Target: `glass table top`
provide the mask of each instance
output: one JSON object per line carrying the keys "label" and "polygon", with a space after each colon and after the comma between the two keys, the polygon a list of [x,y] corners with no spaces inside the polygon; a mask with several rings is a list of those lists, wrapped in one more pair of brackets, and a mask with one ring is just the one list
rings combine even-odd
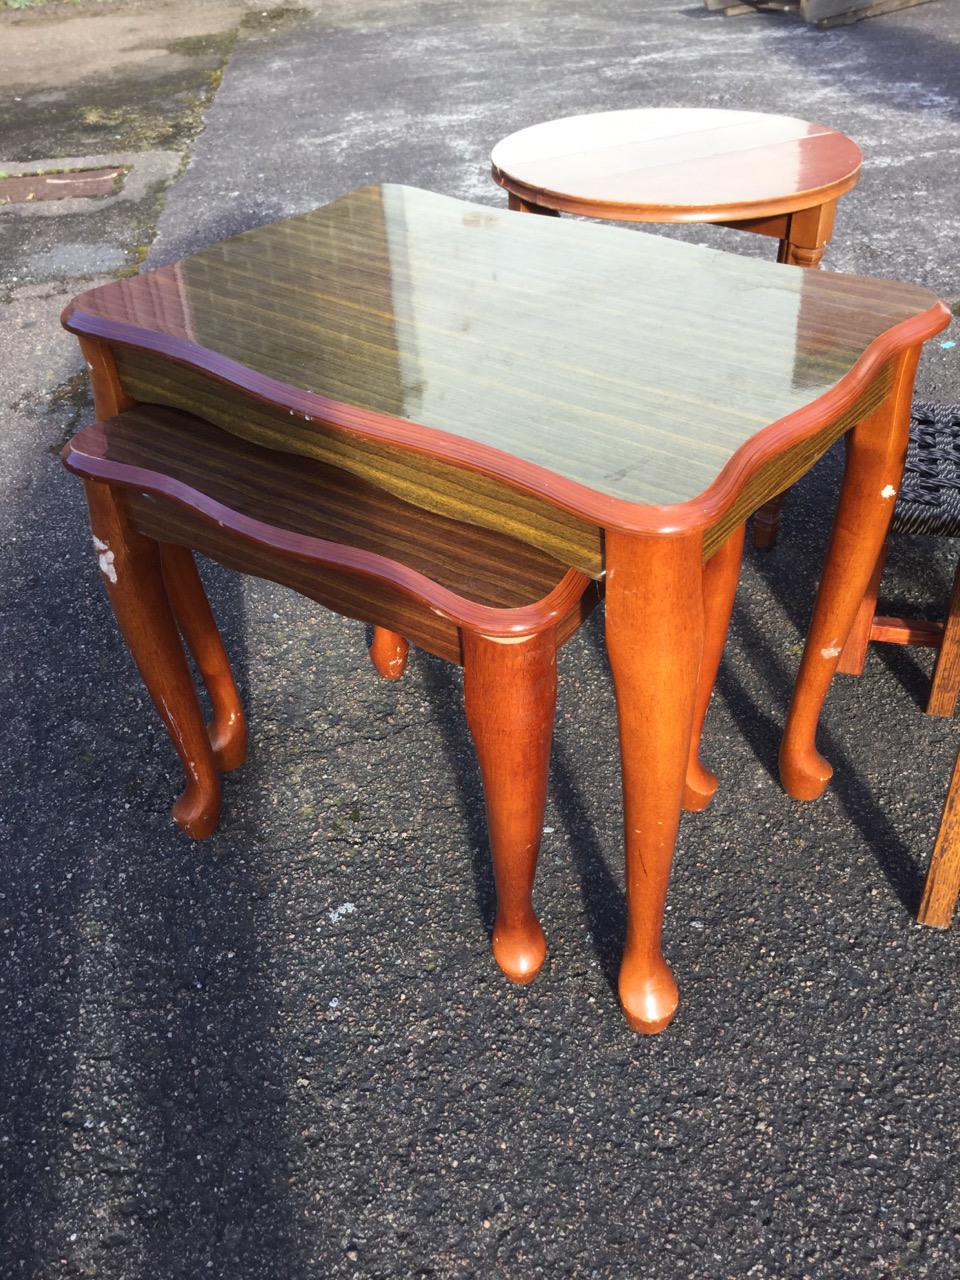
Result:
{"label": "glass table top", "polygon": [[[513,213],[401,186],[385,185],[357,190],[320,209],[226,239],[172,265],[80,294],[64,315],[68,329],[169,353],[203,370],[214,355],[242,386],[247,370],[271,380],[270,396],[283,405],[290,388],[311,394],[311,410],[320,419],[331,401],[489,446],[609,497],[643,504],[670,505],[693,498],[709,486],[739,448],[758,433],[831,392],[881,334],[940,305],[927,289],[869,278],[836,275],[749,259],[625,228]],[[927,320],[923,338],[943,327],[939,312]]]}

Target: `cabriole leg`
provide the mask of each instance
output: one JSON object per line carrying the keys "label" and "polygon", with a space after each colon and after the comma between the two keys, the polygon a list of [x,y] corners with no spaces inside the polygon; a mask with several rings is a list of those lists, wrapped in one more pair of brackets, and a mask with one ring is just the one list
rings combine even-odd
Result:
{"label": "cabriole leg", "polygon": [[203,679],[210,697],[213,715],[208,731],[217,766],[224,773],[242,766],[246,755],[247,735],[245,715],[227,655],[192,554],[189,549],[170,543],[160,542],[160,551],[164,585],[180,631]]}
{"label": "cabriole leg", "polygon": [[814,739],[825,696],[882,550],[892,516],[903,469],[909,433],[911,396],[919,349],[901,355],[890,394],[884,404],[847,434],[844,478],[813,614],[787,719],[780,754],[780,775],[785,791],[796,800],[812,800],[821,795],[833,774],[832,766],[819,754]]}
{"label": "cabriole leg", "polygon": [[93,538],[106,590],[124,638],[183,765],[188,786],[173,807],[173,817],[188,836],[199,839],[211,835],[218,825],[221,801],[219,776],[195,689],[165,589],[158,544],[138,532],[128,518],[118,494],[105,484],[85,481]]}
{"label": "cabriole leg", "polygon": [[740,525],[703,566],[704,644],[697,689],[693,727],[684,793],[683,808],[689,811],[700,811],[707,807],[717,788],[717,776],[701,764],[699,756],[700,741],[710,699],[716,680],[735,599],[740,570],[746,525]]}
{"label": "cabriole leg", "polygon": [[663,913],[679,822],[693,728],[697,684],[703,647],[702,537],[698,534],[668,537],[641,537],[608,530],[606,537],[606,639],[616,691],[623,776],[626,862],[627,940],[618,984],[626,1019],[638,1031],[654,1033],[668,1025],[679,1001],[676,984],[661,952]]}
{"label": "cabriole leg", "polygon": [[489,837],[497,895],[497,914],[492,943],[494,956],[503,973],[514,982],[527,983],[537,975],[546,955],[546,938],[532,907],[532,892],[544,821],[557,683],[555,631],[550,630],[521,640],[499,640],[463,631],[464,689],[466,716],[476,747],[484,787]]}
{"label": "cabriole leg", "polygon": [[374,630],[373,638],[369,650],[370,656],[378,673],[385,679],[396,680],[402,676],[406,668],[409,646],[408,641],[401,635],[378,626]]}

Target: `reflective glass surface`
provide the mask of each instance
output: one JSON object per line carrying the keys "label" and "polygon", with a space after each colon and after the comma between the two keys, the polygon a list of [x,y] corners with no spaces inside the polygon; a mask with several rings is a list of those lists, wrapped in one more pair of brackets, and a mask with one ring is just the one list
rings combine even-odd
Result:
{"label": "reflective glass surface", "polygon": [[481,442],[615,498],[665,506],[697,496],[712,482],[738,448],[758,432],[829,392],[880,334],[936,305],[929,291],[884,281],[836,275],[744,258],[625,228],[513,213],[404,187],[362,188],[318,210],[227,239],[170,267],[95,289],[75,300],[67,326],[83,332],[85,313],[123,325],[125,340],[157,347],[157,335],[175,340],[165,348],[203,369],[209,352],[275,380],[280,404],[285,386]]}

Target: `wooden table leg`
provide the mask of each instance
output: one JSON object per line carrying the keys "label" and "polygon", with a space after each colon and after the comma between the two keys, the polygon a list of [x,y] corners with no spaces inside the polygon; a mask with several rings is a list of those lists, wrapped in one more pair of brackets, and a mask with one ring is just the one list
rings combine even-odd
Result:
{"label": "wooden table leg", "polygon": [[542,215],[559,217],[559,211],[532,203],[524,200],[519,196],[508,190],[508,209],[515,211],[528,212]]}
{"label": "wooden table leg", "polygon": [[246,754],[247,735],[245,715],[227,655],[192,554],[189,549],[162,541],[159,545],[164,583],[176,621],[209,693],[213,714],[208,732],[219,771],[228,772],[243,764]]}
{"label": "wooden table leg", "polygon": [[532,907],[532,892],[543,829],[557,684],[555,631],[551,628],[539,634],[519,640],[497,640],[463,630],[464,692],[467,719],[475,744],[483,781],[498,906],[492,944],[496,962],[509,979],[522,984],[534,979],[546,956],[546,938]]}
{"label": "wooden table leg", "polygon": [[608,530],[606,536],[606,639],[616,692],[623,777],[626,867],[627,939],[618,984],[626,1019],[638,1031],[653,1033],[668,1025],[679,1001],[676,984],[661,952],[662,921],[681,808],[695,712],[697,680],[702,657],[704,629],[702,538],[699,533],[668,537],[641,537]]}
{"label": "wooden table leg", "polygon": [[934,849],[927,873],[918,919],[921,924],[945,929],[950,927],[960,889],[960,756],[958,756],[952,774]]}
{"label": "wooden table leg", "polygon": [[172,808],[174,818],[187,835],[200,840],[216,830],[220,812],[220,779],[195,688],[164,585],[158,544],[135,529],[115,492],[106,485],[88,480],[85,485],[95,546],[106,590],[122,633],[186,772],[187,787]]}
{"label": "wooden table leg", "polygon": [[408,642],[403,636],[378,626],[374,630],[373,638],[369,650],[370,655],[376,669],[383,678],[391,680],[399,679],[404,673],[407,662],[409,646]]}
{"label": "wooden table leg", "polygon": [[741,564],[746,525],[741,524],[703,566],[704,632],[703,652],[697,687],[693,728],[684,790],[683,809],[693,812],[706,809],[718,786],[718,777],[701,763],[699,755],[700,742],[708,707],[717,676],[735,599]]}
{"label": "wooden table leg", "polygon": [[[837,200],[788,215],[784,234],[779,243],[778,263],[818,269],[833,232]],[[785,490],[759,507],[753,518],[753,543],[759,549],[771,549],[778,540],[782,519],[782,509],[789,490]]]}
{"label": "wooden table leg", "polygon": [[912,389],[919,352],[918,348],[905,352],[897,362],[892,388],[884,404],[847,434],[844,478],[813,614],[788,715],[780,753],[780,775],[785,790],[796,800],[812,800],[821,795],[832,775],[832,766],[818,753],[815,742],[817,725],[826,694],[882,548],[892,517],[908,444]]}
{"label": "wooden table leg", "polygon": [[753,515],[753,545],[759,549],[764,550],[772,549],[778,540],[782,522],[782,509],[789,489],[764,503]]}
{"label": "wooden table leg", "polygon": [[806,267],[819,267],[827,246],[832,238],[837,201],[833,200],[821,205],[790,214],[786,236],[781,240],[778,261],[782,263]]}

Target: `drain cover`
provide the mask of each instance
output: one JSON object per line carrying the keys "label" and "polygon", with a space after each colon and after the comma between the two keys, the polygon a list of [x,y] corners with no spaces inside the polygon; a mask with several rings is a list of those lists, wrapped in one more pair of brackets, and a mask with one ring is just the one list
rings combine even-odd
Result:
{"label": "drain cover", "polygon": [[58,200],[68,198],[85,198],[109,196],[122,188],[125,171],[122,167],[54,172],[0,177],[0,204]]}

